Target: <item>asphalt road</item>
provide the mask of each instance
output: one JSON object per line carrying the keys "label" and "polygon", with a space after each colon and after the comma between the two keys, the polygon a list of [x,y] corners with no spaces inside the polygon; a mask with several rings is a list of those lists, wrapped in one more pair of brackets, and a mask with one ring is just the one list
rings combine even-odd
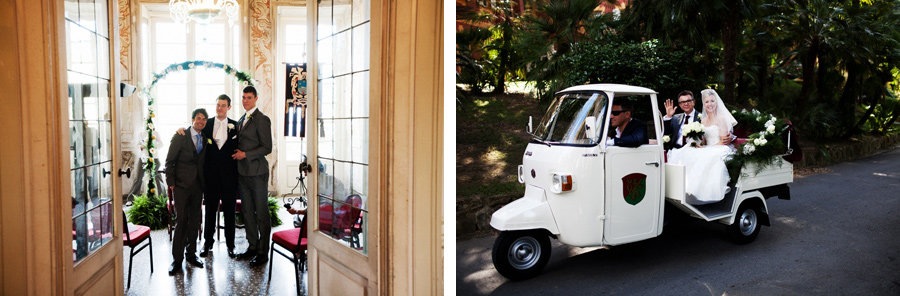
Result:
{"label": "asphalt road", "polygon": [[551,238],[553,252],[549,263],[538,277],[518,282],[509,281],[497,273],[490,259],[494,236],[457,242],[456,259],[456,289],[458,295],[900,295],[900,146],[891,151],[857,161],[831,166],[818,174],[796,179],[791,186],[792,200],[768,199],[771,227],[763,227],[755,242],[745,245],[737,245],[729,241],[723,225],[694,220],[666,226],[662,236],[645,241],[603,249],[562,246]]}

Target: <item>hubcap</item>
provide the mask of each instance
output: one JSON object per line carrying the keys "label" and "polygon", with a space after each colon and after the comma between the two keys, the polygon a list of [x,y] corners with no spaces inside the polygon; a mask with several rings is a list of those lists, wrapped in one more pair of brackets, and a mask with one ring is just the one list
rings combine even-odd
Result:
{"label": "hubcap", "polygon": [[747,236],[751,235],[754,231],[757,226],[757,217],[755,211],[750,209],[746,209],[741,215],[739,223],[739,229],[742,235]]}
{"label": "hubcap", "polygon": [[541,249],[539,244],[535,238],[529,236],[517,238],[510,247],[508,255],[510,264],[515,268],[521,270],[527,269],[533,267],[537,262],[541,254]]}

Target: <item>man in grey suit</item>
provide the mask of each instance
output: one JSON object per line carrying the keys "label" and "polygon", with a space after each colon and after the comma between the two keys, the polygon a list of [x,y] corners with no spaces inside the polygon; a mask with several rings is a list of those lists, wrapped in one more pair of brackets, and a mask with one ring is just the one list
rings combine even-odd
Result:
{"label": "man in grey suit", "polygon": [[201,206],[204,181],[203,169],[208,138],[202,137],[202,131],[206,124],[208,116],[206,110],[201,108],[193,111],[192,116],[192,124],[189,135],[180,135],[176,133],[171,141],[165,163],[166,180],[169,187],[174,189],[176,220],[176,224],[172,244],[173,262],[169,269],[169,274],[173,275],[181,270],[181,263],[184,258],[190,264],[202,268],[203,264],[196,256],[196,245],[201,219]]}
{"label": "man in grey suit", "polygon": [[272,144],[271,123],[269,118],[257,109],[257,90],[252,86],[248,86],[243,89],[242,96],[242,104],[246,112],[238,122],[238,143],[237,148],[232,156],[237,162],[239,192],[242,203],[242,210],[245,220],[246,237],[249,244],[248,250],[237,256],[242,259],[251,259],[250,264],[254,266],[260,266],[267,262],[271,225],[268,208],[267,186],[269,174],[269,167],[265,156],[272,152]]}
{"label": "man in grey suit", "polygon": [[695,102],[692,91],[685,90],[678,93],[678,106],[684,113],[675,114],[675,109],[674,104],[671,99],[667,99],[664,104],[667,114],[663,117],[664,121],[664,134],[670,136],[670,144],[665,146],[675,148],[681,148],[684,144],[684,136],[681,132],[683,126],[693,122],[701,122],[701,116],[695,109]]}

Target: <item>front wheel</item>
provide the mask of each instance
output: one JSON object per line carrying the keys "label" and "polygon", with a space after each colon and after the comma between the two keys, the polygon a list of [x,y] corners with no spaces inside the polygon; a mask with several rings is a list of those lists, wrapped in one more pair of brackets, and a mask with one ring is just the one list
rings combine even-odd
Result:
{"label": "front wheel", "polygon": [[521,280],[531,278],[537,276],[542,270],[549,260],[551,247],[548,236],[540,231],[503,231],[497,238],[493,247],[492,254],[493,263],[498,272],[502,275],[512,280]]}
{"label": "front wheel", "polygon": [[752,242],[757,236],[760,230],[760,214],[759,209],[751,204],[745,204],[747,203],[741,205],[737,213],[737,216],[733,224],[729,226],[729,232],[734,241],[739,244],[746,244]]}

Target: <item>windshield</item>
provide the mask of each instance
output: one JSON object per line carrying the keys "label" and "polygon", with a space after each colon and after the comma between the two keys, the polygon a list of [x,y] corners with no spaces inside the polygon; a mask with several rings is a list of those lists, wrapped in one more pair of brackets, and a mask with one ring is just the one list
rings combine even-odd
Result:
{"label": "windshield", "polygon": [[[605,109],[607,105],[608,98],[604,92],[580,92],[578,93],[563,93],[557,95],[537,127],[534,134],[536,140],[557,144],[595,144],[594,139],[589,139],[585,132],[585,120],[589,115],[598,118],[606,114]],[[603,130],[602,125],[606,120],[599,120],[598,129]]]}

